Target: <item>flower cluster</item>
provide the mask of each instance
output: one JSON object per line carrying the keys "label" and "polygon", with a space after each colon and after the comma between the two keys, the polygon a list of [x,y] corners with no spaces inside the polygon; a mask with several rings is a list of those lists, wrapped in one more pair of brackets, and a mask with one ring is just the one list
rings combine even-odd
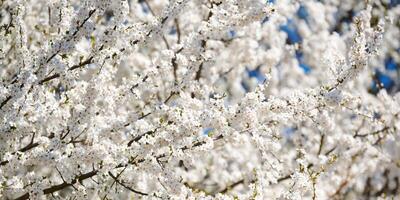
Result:
{"label": "flower cluster", "polygon": [[0,198],[5,199],[359,199],[400,197],[400,23],[400,2],[396,0],[342,1],[240,0],[37,0],[0,0]]}

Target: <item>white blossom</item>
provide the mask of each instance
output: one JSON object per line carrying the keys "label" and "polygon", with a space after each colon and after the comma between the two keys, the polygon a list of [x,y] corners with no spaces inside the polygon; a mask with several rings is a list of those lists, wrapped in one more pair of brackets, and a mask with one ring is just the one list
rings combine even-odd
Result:
{"label": "white blossom", "polygon": [[380,199],[400,197],[400,50],[399,29],[400,5],[397,1],[366,1],[218,0],[123,0],[119,1],[99,0],[34,0],[30,1],[1,0],[0,8],[0,198],[5,199]]}

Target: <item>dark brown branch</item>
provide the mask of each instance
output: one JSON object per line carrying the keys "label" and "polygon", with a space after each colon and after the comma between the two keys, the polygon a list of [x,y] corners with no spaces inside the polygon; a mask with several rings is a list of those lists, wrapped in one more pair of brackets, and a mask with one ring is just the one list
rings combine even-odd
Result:
{"label": "dark brown branch", "polygon": [[[68,69],[69,71],[74,70],[78,68],[80,68],[86,65],[91,64],[93,60],[93,56],[92,56],[88,58],[88,59],[81,63],[76,65],[74,65]],[[44,83],[60,77],[60,74],[56,73],[56,74],[51,75],[39,81],[38,84],[41,85]],[[8,101],[12,99],[12,96],[8,96],[0,105],[0,109],[5,105],[6,105]]]}
{"label": "dark brown branch", "polygon": [[[151,7],[147,0],[143,0],[143,1],[146,5],[150,12],[154,17],[156,17],[155,13]],[[162,34],[162,38],[168,50],[169,48],[170,50],[170,46],[165,36],[163,35]],[[168,18],[169,17],[165,17],[161,22],[163,24],[165,23]]]}
{"label": "dark brown branch", "polygon": [[9,96],[4,100],[3,101],[0,105],[0,109],[6,104],[7,104],[8,101],[11,100],[12,96]]}
{"label": "dark brown branch", "polygon": [[180,44],[181,40],[181,35],[180,26],[179,25],[178,18],[175,18],[174,21],[176,27],[177,39],[177,44]]}
{"label": "dark brown branch", "polygon": [[[193,146],[185,146],[180,149],[183,151],[190,149],[192,147],[196,147],[200,146],[207,143],[205,142],[207,141],[198,141],[196,142],[195,142],[191,145]],[[220,135],[212,140],[216,141],[219,140],[223,138],[223,135]]]}
{"label": "dark brown branch", "polygon": [[290,175],[287,175],[278,179],[277,178],[277,182],[281,182],[290,178],[291,178],[292,174],[288,174]]}
{"label": "dark brown branch", "polygon": [[59,78],[60,76],[61,75],[57,73],[55,74],[54,74],[43,79],[38,82],[39,85],[43,85],[42,84],[56,78]]}
{"label": "dark brown branch", "polygon": [[238,181],[233,183],[233,184],[230,185],[226,187],[222,190],[218,193],[224,193],[229,192],[227,191],[239,185],[244,183],[244,179],[242,179]]}
{"label": "dark brown branch", "polygon": [[360,135],[358,134],[353,136],[356,137],[365,137],[369,135],[374,135],[387,131],[390,127],[387,126],[381,129],[367,134]]}
{"label": "dark brown branch", "polygon": [[25,152],[29,150],[38,146],[40,144],[36,142],[35,143],[31,143],[26,146],[18,151],[22,152]]}
{"label": "dark brown branch", "polygon": [[[133,89],[137,88],[139,85],[139,83],[137,83],[133,85],[130,89],[131,93],[134,94]],[[141,82],[142,83],[143,83],[148,79],[148,75],[145,75]]]}
{"label": "dark brown branch", "polygon": [[[198,81],[201,77],[201,73],[203,68],[204,62],[203,60],[199,66],[198,70],[196,71],[195,80],[197,80]],[[201,40],[201,43],[202,51],[205,52],[206,45],[206,41],[205,40]]]}
{"label": "dark brown branch", "polygon": [[325,134],[322,134],[321,137],[318,151],[318,155],[320,155],[324,144]]}
{"label": "dark brown branch", "polygon": [[74,65],[67,70],[71,71],[74,70],[78,68],[80,68],[86,65],[91,64],[93,60],[93,56],[90,57],[83,62],[80,63],[76,65]]}
{"label": "dark brown branch", "polygon": [[75,36],[83,26],[91,17],[96,11],[96,9],[92,9],[94,10],[90,10],[89,13],[88,17],[84,19],[84,21],[80,24],[72,35],[73,36]]}
{"label": "dark brown branch", "polygon": [[[91,17],[94,13],[95,13],[96,9],[92,10],[91,11],[90,9],[89,14],[79,26],[77,27],[75,31],[72,35],[72,37],[76,36],[77,34],[84,25]],[[58,55],[61,50],[59,50],[56,52],[46,60],[46,63],[48,63],[57,55]],[[73,38],[71,38],[66,41],[69,41]]]}
{"label": "dark brown branch", "polygon": [[197,80],[198,81],[201,77],[201,72],[203,68],[204,62],[202,62],[199,67],[200,68],[196,71],[195,80]]}
{"label": "dark brown branch", "polygon": [[[86,179],[91,178],[96,175],[97,175],[98,171],[98,170],[93,169],[92,171],[75,177],[71,183],[68,183],[64,182],[60,184],[49,187],[43,190],[43,192],[46,196],[46,194],[50,194],[64,189],[78,182],[81,182]],[[127,186],[121,182],[110,172],[109,171],[109,175],[119,184],[125,188],[135,193],[143,195],[148,195],[147,193],[141,192],[133,189]],[[15,199],[16,200],[20,200],[29,199],[29,193],[25,193],[25,194]],[[145,159],[140,159],[130,164],[136,164],[141,163],[145,161]],[[162,154],[155,157],[158,159],[163,158],[167,156],[166,154]],[[193,147],[198,146],[205,143],[198,142],[193,145]],[[123,167],[127,165],[123,165],[119,164],[116,168]],[[217,140],[222,138],[224,137],[220,136],[213,140]],[[182,150],[184,149],[188,149],[188,147],[183,147]]]}
{"label": "dark brown branch", "polygon": [[140,191],[138,191],[126,185],[117,179],[117,177],[116,177],[110,172],[107,173],[119,184],[130,191],[135,193],[138,194],[145,196],[148,196],[148,194]]}
{"label": "dark brown branch", "polygon": [[[96,9],[89,11],[89,15],[77,28],[73,35],[74,37],[78,32],[94,13],[95,13]],[[39,84],[43,84],[43,83],[51,80],[55,78],[58,78],[60,75],[55,74],[50,77],[46,77],[46,78],[40,81],[39,80]],[[8,96],[0,105],[0,110],[12,97],[12,96]],[[48,63],[61,51],[59,50],[51,56],[46,60],[46,63]],[[74,66],[69,69],[70,70],[81,67],[78,65],[79,66]],[[91,56],[90,61],[91,63],[92,58]],[[13,81],[14,83],[17,82],[17,79],[15,82]],[[34,72],[37,73],[37,72],[38,71]],[[12,22],[12,17],[11,20]],[[83,64],[86,62],[82,63]]]}
{"label": "dark brown branch", "polygon": [[177,82],[177,74],[178,64],[176,62],[176,53],[175,55],[172,59],[171,61],[172,63],[173,69],[174,83],[175,85]]}
{"label": "dark brown branch", "polygon": [[104,194],[103,200],[107,198],[107,195],[112,188],[116,182],[116,181],[122,174],[126,169],[128,167],[126,166],[120,171],[122,172],[118,173],[117,177],[116,177],[110,187],[105,195]]}
{"label": "dark brown branch", "polygon": [[[68,134],[70,133],[70,129],[68,125],[66,133],[64,135],[62,135],[63,133],[60,135],[60,138],[61,140],[64,140]],[[64,131],[63,132],[64,132]]]}
{"label": "dark brown branch", "polygon": [[[67,70],[71,71],[82,67],[86,65],[91,64],[93,60],[93,56],[90,57],[84,61],[78,64],[72,66]],[[42,85],[44,83],[60,77],[60,74],[58,73],[56,73],[43,79],[38,82],[39,85]]]}
{"label": "dark brown branch", "polygon": [[162,34],[162,38],[168,50],[169,48],[170,50],[170,46],[164,34],[163,36]]}
{"label": "dark brown branch", "polygon": [[[78,182],[78,181],[81,182],[84,180],[96,175],[98,172],[97,170],[93,170],[93,171],[77,176],[69,183],[64,182],[60,184],[49,187],[43,190],[43,192],[46,196],[46,194],[50,194],[64,189]],[[25,193],[25,194],[15,199],[16,200],[22,200],[29,199],[29,193]]]}
{"label": "dark brown branch", "polygon": [[[38,142],[34,142],[34,138],[35,134],[34,133],[29,144],[22,148],[17,151],[22,152],[24,152],[29,151],[29,150],[38,146],[39,146],[39,143]],[[8,160],[0,162],[0,166],[2,166],[7,164],[10,162]],[[13,154],[17,153],[15,152],[13,153],[11,154]]]}
{"label": "dark brown branch", "polygon": [[[151,114],[153,113],[150,112],[146,114],[141,114],[143,115],[139,117],[138,120],[144,119],[145,118]],[[128,122],[130,123],[126,123],[124,126],[126,127],[130,125],[132,123]]]}
{"label": "dark brown branch", "polygon": [[177,59],[176,55],[182,51],[183,49],[184,48],[180,48],[177,52],[174,53],[174,57],[171,60],[171,62],[173,67],[174,83],[175,84],[177,84],[177,73],[178,65],[176,61]]}
{"label": "dark brown branch", "polygon": [[140,120],[150,115],[152,113],[150,112],[146,114],[145,114],[138,118],[138,120]]}
{"label": "dark brown branch", "polygon": [[164,104],[167,103],[168,103],[168,102],[172,97],[173,96],[176,94],[178,94],[178,92],[171,92],[170,94],[166,99],[165,101],[164,99]]}
{"label": "dark brown branch", "polygon": [[164,23],[168,20],[168,16],[164,17],[161,21],[161,24],[166,24]]}
{"label": "dark brown branch", "polygon": [[334,147],[325,153],[325,155],[328,155],[333,152],[336,148],[336,146]]}
{"label": "dark brown branch", "polygon": [[155,130],[148,131],[144,133],[137,136],[128,142],[127,146],[128,145],[129,148],[131,146],[133,142],[137,142],[143,137],[147,135],[151,135],[155,133],[156,132],[158,128],[153,129]]}
{"label": "dark brown branch", "polygon": [[56,52],[46,60],[46,63],[48,63],[57,55],[59,55],[57,54],[61,51],[59,50]]}
{"label": "dark brown branch", "polygon": [[[96,11],[96,9],[94,9],[89,11],[89,14],[84,20],[76,29],[71,38],[66,41],[70,41],[72,38],[72,37],[76,36],[76,35],[84,25],[91,17]],[[89,59],[84,62],[79,64],[80,65],[75,65],[70,68],[69,69],[69,70],[73,70],[77,68],[79,68],[87,64],[90,64],[93,57],[90,57]],[[60,74],[55,74],[48,77],[47,77],[40,81],[39,82],[40,85],[55,78],[61,77],[60,76]],[[46,63],[49,63],[55,56],[59,54],[60,50],[59,50],[47,59]]]}

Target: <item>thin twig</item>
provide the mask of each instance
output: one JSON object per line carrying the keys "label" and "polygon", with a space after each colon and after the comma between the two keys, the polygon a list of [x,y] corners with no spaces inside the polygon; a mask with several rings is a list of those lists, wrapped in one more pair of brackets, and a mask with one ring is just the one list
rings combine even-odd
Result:
{"label": "thin twig", "polygon": [[135,193],[138,194],[145,196],[148,196],[148,194],[134,189],[126,185],[117,179],[117,177],[116,177],[110,172],[107,173],[119,184],[130,191]]}

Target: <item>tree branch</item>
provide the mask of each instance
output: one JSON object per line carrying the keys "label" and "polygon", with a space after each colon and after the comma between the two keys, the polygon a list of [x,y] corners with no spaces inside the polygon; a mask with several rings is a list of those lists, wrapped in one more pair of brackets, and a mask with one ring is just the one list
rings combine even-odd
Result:
{"label": "tree branch", "polygon": [[[46,194],[50,194],[64,189],[74,184],[79,181],[80,182],[91,177],[96,175],[98,172],[98,170],[94,170],[85,174],[79,175],[81,176],[76,176],[71,183],[68,183],[64,182],[60,184],[49,187],[43,190],[43,192],[46,196]],[[15,199],[16,200],[22,200],[29,199],[30,196],[29,193],[25,193],[25,194]]]}
{"label": "tree branch", "polygon": [[130,191],[143,196],[148,196],[148,194],[140,191],[138,191],[126,185],[117,179],[117,177],[116,177],[110,172],[107,173],[119,184]]}

